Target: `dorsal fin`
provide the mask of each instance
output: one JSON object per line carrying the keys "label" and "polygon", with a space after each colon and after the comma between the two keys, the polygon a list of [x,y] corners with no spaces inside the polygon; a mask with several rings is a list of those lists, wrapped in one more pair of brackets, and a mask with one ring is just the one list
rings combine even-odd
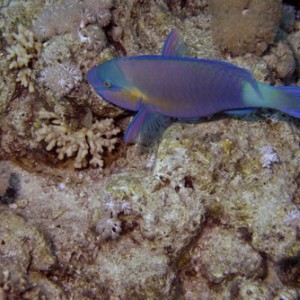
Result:
{"label": "dorsal fin", "polygon": [[170,34],[168,36],[165,42],[163,47],[162,54],[164,56],[181,56],[185,57],[189,56],[189,51],[181,36],[176,30],[172,30]]}

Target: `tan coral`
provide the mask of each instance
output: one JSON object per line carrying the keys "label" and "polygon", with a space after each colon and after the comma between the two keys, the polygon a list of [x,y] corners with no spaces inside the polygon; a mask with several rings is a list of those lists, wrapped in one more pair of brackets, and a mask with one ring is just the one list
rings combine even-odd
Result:
{"label": "tan coral", "polygon": [[18,26],[18,33],[3,33],[6,40],[10,46],[6,49],[7,53],[6,58],[12,62],[9,65],[9,69],[19,69],[17,76],[17,81],[21,83],[21,85],[29,89],[29,93],[34,91],[34,87],[33,83],[35,79],[35,76],[31,68],[28,68],[29,64],[33,64],[36,60],[40,52],[42,47],[41,43],[35,40],[32,32],[24,27],[21,23]]}
{"label": "tan coral", "polygon": [[28,68],[24,68],[20,70],[17,75],[16,81],[21,83],[21,85],[27,88],[29,88],[28,89],[30,93],[34,92],[34,87],[33,82],[35,79],[35,75],[32,71],[32,69]]}
{"label": "tan coral", "polygon": [[[71,157],[76,155],[74,163],[74,168],[81,168],[85,167],[89,164],[95,167],[103,168],[104,164],[102,156],[106,148],[110,153],[115,147],[117,140],[114,136],[120,132],[120,129],[115,127],[113,123],[113,119],[107,119],[99,121],[95,121],[90,128],[83,128],[75,132],[72,131],[65,121],[58,119],[58,117],[55,113],[42,110],[39,113],[39,119],[47,121],[35,132],[36,137],[39,142],[44,140],[47,144],[46,150],[50,151],[55,148],[59,159],[61,160],[67,157]],[[88,162],[87,157],[90,154],[93,158]]]}

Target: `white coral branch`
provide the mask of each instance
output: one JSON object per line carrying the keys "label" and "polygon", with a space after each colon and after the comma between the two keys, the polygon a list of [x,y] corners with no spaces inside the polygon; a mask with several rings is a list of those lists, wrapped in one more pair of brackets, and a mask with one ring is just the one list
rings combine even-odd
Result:
{"label": "white coral branch", "polygon": [[21,85],[29,89],[29,93],[34,91],[34,87],[33,83],[35,79],[35,76],[32,70],[28,66],[34,62],[37,58],[40,52],[42,46],[40,42],[35,41],[33,33],[24,27],[23,25],[19,24],[18,27],[18,33],[7,33],[3,34],[10,46],[6,49],[7,53],[6,59],[12,62],[9,65],[9,69],[20,69],[17,74],[17,82],[21,82]]}
{"label": "white coral branch", "polygon": [[[65,121],[58,119],[58,116],[54,113],[41,110],[39,114],[39,119],[48,121],[35,131],[37,142],[45,141],[47,143],[46,150],[51,152],[55,147],[58,154],[58,158],[61,160],[67,157],[75,156],[74,167],[77,168],[81,168],[85,167],[89,164],[96,167],[103,168],[104,164],[102,156],[106,148],[110,152],[114,149],[118,138],[112,137],[119,133],[120,129],[115,127],[112,119],[108,119],[97,121],[89,128],[83,128],[75,132],[72,131]],[[87,162],[87,157],[89,154],[92,156],[91,160]]]}

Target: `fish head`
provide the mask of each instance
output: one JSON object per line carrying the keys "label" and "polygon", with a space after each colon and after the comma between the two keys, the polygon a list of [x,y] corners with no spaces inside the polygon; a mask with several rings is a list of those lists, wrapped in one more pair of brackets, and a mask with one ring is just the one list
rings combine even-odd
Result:
{"label": "fish head", "polygon": [[120,107],[131,110],[135,111],[139,109],[139,104],[141,100],[141,93],[126,79],[126,75],[122,71],[118,63],[120,59],[116,58],[99,65],[91,69],[88,73],[87,77],[89,82],[93,87],[97,93],[99,95],[107,101]]}

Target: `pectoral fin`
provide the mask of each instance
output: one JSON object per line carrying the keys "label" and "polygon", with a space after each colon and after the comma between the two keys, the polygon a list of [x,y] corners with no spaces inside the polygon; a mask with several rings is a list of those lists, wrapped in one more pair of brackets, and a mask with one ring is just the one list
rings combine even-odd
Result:
{"label": "pectoral fin", "polygon": [[134,143],[149,144],[155,139],[161,136],[162,132],[172,123],[171,118],[162,115],[156,111],[151,106],[141,105],[141,106],[137,114],[131,122],[128,127],[125,134],[124,141],[127,143]]}
{"label": "pectoral fin", "polygon": [[185,57],[190,56],[189,50],[184,42],[182,37],[174,30],[172,30],[170,34],[168,36],[166,40],[162,51],[162,55],[165,56],[180,56]]}

